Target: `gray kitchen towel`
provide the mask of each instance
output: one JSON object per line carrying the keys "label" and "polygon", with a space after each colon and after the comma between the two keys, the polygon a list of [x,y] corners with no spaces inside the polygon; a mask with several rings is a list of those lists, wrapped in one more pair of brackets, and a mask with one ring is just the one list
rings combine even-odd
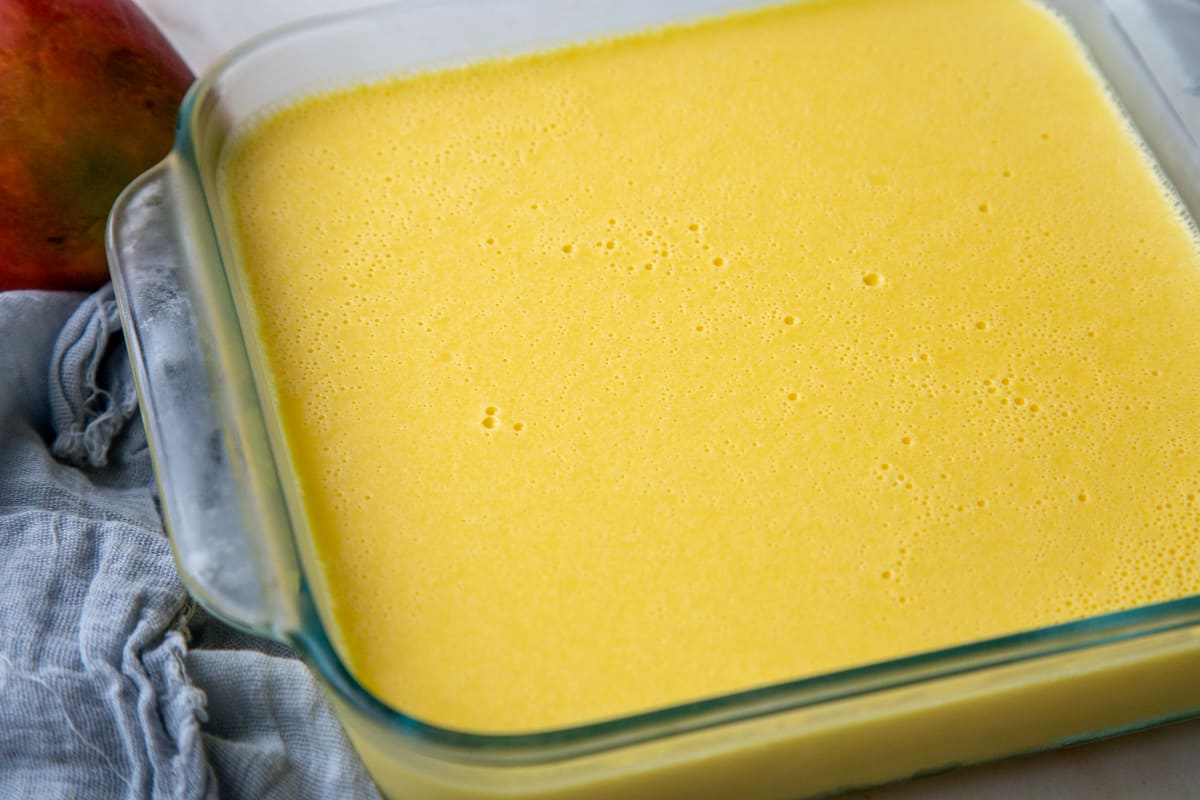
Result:
{"label": "gray kitchen towel", "polygon": [[242,635],[196,612],[175,570],[158,512],[151,466],[111,286],[91,296],[51,292],[0,292],[0,798],[117,798],[378,799],[376,792],[309,672],[287,648]]}

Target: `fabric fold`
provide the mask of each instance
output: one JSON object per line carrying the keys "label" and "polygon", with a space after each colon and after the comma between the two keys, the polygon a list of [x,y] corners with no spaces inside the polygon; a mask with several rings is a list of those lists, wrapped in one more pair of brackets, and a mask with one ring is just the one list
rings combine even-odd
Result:
{"label": "fabric fold", "polygon": [[[66,293],[12,292],[0,294],[0,339],[14,343],[0,352],[0,373],[8,378],[0,386],[0,554],[0,675],[0,797],[216,798],[216,782],[196,742],[204,716],[203,696],[185,677],[180,636],[167,633],[186,597],[158,523],[148,451],[128,429],[136,417],[136,403],[110,289],[88,298]],[[65,463],[55,458],[48,441],[60,442]],[[119,458],[108,457],[120,442]]]}
{"label": "fabric fold", "polygon": [[53,423],[58,433],[52,447],[53,455],[73,465],[88,468],[104,467],[108,464],[110,448],[135,415],[138,408],[135,387],[129,378],[128,359],[122,334],[118,309],[111,283],[85,300],[68,319],[59,336],[51,364],[50,403]]}
{"label": "fabric fold", "polygon": [[[377,794],[312,677],[289,649],[237,634],[201,614],[192,620],[192,604],[176,571],[157,507],[152,468],[112,288],[108,286],[88,297],[74,293],[0,292],[0,377],[0,798],[88,798],[92,800],[234,800],[377,799]],[[219,649],[194,650],[208,641]]]}

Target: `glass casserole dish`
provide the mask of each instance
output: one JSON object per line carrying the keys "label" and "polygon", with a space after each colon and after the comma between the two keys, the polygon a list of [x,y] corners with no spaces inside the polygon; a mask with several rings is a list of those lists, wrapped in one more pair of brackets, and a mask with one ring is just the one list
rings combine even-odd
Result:
{"label": "glass casserole dish", "polygon": [[[130,187],[114,209],[110,230],[110,254],[167,518],[181,572],[197,599],[226,620],[298,646],[323,680],[352,738],[384,792],[394,797],[795,797],[875,784],[926,771],[1100,736],[1194,714],[1200,707],[1200,691],[1190,679],[1200,661],[1200,598],[1187,598],[997,639],[766,687],[599,723],[528,734],[482,735],[429,725],[386,706],[354,680],[331,641],[309,578],[313,566],[269,414],[238,280],[230,275],[229,217],[216,192],[216,171],[224,146],[243,122],[302,93],[350,85],[409,69],[430,70],[762,5],[758,3],[682,0],[658,3],[578,3],[548,10],[522,2],[446,2],[375,10],[288,29],[235,52],[194,87],[183,108],[176,148],[165,162]],[[1200,152],[1197,147],[1196,65],[1189,63],[1187,24],[1196,25],[1194,4],[1115,2],[1048,3],[1068,19],[1194,218],[1200,205]]]}

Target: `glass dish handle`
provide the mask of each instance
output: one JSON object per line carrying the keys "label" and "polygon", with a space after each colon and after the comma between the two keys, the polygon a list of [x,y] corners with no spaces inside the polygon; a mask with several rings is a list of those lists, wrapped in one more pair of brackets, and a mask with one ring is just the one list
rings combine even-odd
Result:
{"label": "glass dish handle", "polygon": [[295,578],[268,549],[264,532],[251,529],[264,499],[254,492],[247,455],[253,456],[244,432],[235,428],[236,379],[213,365],[221,362],[211,343],[212,321],[202,318],[197,292],[213,291],[198,268],[197,242],[211,241],[211,232],[197,229],[198,187],[187,185],[186,173],[171,156],[130,184],[114,205],[108,224],[108,256],[161,498],[161,507],[172,542],[177,566],[189,590],[206,608],[232,624],[256,633],[278,637],[286,625],[284,582]]}

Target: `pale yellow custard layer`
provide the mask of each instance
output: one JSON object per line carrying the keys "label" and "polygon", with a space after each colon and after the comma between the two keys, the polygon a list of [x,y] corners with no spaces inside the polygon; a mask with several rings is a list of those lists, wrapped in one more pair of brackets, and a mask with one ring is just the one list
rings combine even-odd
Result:
{"label": "pale yellow custard layer", "polygon": [[1047,12],[1023,0],[825,0],[503,62],[393,80],[306,99],[273,115],[239,139],[221,173],[288,453],[320,564],[314,579],[332,611],[332,633],[354,673],[386,703],[430,722],[475,731],[526,731],[578,724],[1191,594],[1200,584],[1200,259],[1196,239],[1069,32]]}

